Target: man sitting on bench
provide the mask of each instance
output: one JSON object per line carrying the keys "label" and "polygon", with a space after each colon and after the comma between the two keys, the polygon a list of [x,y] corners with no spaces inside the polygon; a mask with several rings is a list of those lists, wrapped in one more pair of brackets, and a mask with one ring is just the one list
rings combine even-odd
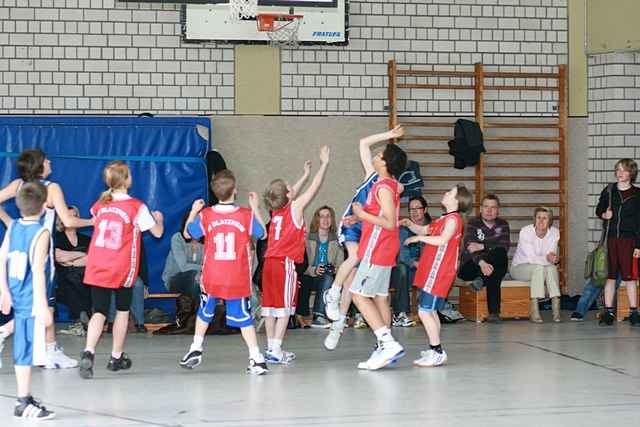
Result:
{"label": "man sitting on bench", "polygon": [[505,220],[498,218],[500,205],[498,197],[493,194],[486,194],[481,201],[480,215],[474,218],[470,218],[465,228],[465,234],[463,244],[462,262],[458,272],[458,277],[466,281],[470,280],[474,289],[478,292],[483,286],[487,288],[487,303],[489,315],[486,321],[492,323],[500,321],[501,283],[508,269],[508,251],[510,243],[510,231],[509,224]]}

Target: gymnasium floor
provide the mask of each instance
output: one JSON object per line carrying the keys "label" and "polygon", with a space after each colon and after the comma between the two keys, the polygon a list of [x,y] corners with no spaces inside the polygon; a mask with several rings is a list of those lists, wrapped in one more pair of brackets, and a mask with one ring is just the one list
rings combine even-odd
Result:
{"label": "gymnasium floor", "polygon": [[[368,357],[373,341],[369,331],[348,329],[337,351],[327,352],[320,347],[326,331],[317,330],[291,331],[285,348],[297,353],[299,359],[290,366],[276,366],[264,378],[245,375],[246,356],[239,336],[208,336],[204,364],[194,371],[183,371],[176,363],[190,342],[190,337],[153,337],[132,334],[128,341],[128,351],[135,363],[128,373],[113,374],[105,370],[108,340],[98,350],[96,377],[91,382],[80,379],[75,370],[53,371],[35,370],[33,377],[34,395],[57,412],[57,419],[43,424],[53,426],[198,426],[209,425],[226,427],[321,426],[572,426],[636,425],[640,414],[640,328],[632,330],[626,322],[604,330],[594,322],[535,325],[525,321],[508,321],[496,326],[469,322],[445,326],[443,336],[450,363],[447,367],[431,369],[412,368],[410,363],[426,342],[421,328],[395,329],[396,335],[409,354],[394,367],[375,372],[363,372],[355,369],[356,363]],[[4,427],[28,425],[11,417],[15,384],[7,347],[3,356],[4,367],[0,372],[0,425]],[[84,341],[80,338],[61,336],[60,340],[68,354],[77,355]]]}

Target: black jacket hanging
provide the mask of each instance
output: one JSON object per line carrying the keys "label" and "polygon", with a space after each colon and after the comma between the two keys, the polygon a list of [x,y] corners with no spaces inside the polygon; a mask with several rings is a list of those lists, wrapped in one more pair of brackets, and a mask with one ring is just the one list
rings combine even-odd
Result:
{"label": "black jacket hanging", "polygon": [[457,169],[463,169],[467,166],[474,166],[479,162],[481,153],[486,151],[483,144],[483,137],[482,132],[479,126],[476,122],[464,119],[458,119],[455,124],[454,131],[454,139],[448,142],[449,148],[449,154],[454,155],[454,167]]}

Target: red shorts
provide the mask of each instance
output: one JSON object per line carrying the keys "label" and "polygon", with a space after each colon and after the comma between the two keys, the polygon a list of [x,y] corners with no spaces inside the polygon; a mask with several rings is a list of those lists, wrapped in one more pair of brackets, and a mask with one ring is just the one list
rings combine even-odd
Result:
{"label": "red shorts", "polygon": [[273,317],[287,317],[295,314],[297,297],[298,284],[294,261],[289,258],[265,258],[262,273],[262,316]]}
{"label": "red shorts", "polygon": [[607,240],[608,260],[609,264],[608,269],[608,278],[612,280],[616,279],[619,272],[622,281],[626,281],[635,280],[637,277],[637,271],[634,278],[633,263],[634,261],[633,254],[635,247],[635,240],[632,238],[610,238]]}

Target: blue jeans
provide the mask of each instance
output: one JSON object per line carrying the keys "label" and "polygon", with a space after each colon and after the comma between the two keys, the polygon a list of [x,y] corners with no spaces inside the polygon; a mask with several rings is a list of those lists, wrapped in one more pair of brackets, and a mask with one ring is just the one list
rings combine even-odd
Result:
{"label": "blue jeans", "polygon": [[[591,278],[586,279],[580,298],[576,306],[576,312],[580,313],[581,315],[585,316],[587,312],[603,291],[604,286],[600,287],[595,286]],[[620,286],[621,278],[618,274],[616,281],[616,290]]]}
{"label": "blue jeans", "polygon": [[[136,325],[144,325],[144,284],[139,277],[134,284],[133,288],[130,312],[131,312]],[[112,294],[108,318],[108,322],[111,323],[114,321],[116,312],[115,301],[115,295]]]}
{"label": "blue jeans", "polygon": [[416,272],[416,268],[408,266],[399,262],[392,270],[391,275],[390,286],[396,290],[396,291],[392,300],[392,306],[394,314],[397,314],[401,312],[407,313],[411,313],[410,300],[410,293]]}
{"label": "blue jeans", "polygon": [[314,318],[319,316],[321,317],[325,317],[325,305],[322,293],[331,287],[335,276],[326,272],[325,274],[313,277],[307,275],[303,275],[301,281],[301,287],[299,293],[299,298],[296,310],[296,314],[304,316],[309,316],[309,304],[311,292],[315,290],[315,296],[313,308],[313,314]]}

